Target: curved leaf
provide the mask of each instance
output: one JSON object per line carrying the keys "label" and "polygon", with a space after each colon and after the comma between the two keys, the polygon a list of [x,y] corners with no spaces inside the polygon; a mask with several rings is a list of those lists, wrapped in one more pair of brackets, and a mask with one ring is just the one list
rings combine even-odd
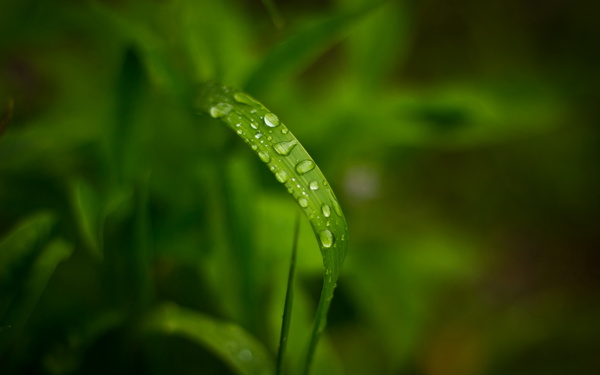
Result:
{"label": "curved leaf", "polygon": [[218,320],[212,317],[171,304],[165,304],[149,315],[145,327],[146,332],[161,332],[186,337],[206,347],[220,357],[241,375],[268,375],[274,372],[273,361],[267,349],[255,338],[242,328],[234,324]]}
{"label": "curved leaf", "polygon": [[278,117],[271,112],[255,99],[243,92],[214,83],[208,83],[202,87],[197,104],[199,109],[223,121],[233,130],[256,152],[258,157],[267,165],[278,181],[284,185],[307,217],[317,238],[325,267],[325,277],[308,353],[305,372],[308,371],[319,337],[325,328],[326,316],[340,270],[346,253],[348,232],[346,221],[336,197],[323,174],[309,154]]}

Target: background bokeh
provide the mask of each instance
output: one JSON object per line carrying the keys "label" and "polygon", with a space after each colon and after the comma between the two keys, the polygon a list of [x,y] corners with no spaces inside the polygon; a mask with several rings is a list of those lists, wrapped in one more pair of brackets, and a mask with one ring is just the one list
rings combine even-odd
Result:
{"label": "background bokeh", "polygon": [[[297,207],[248,147],[220,123],[192,109],[197,85],[212,79],[247,90],[281,118],[316,160],[340,199],[349,224],[350,246],[314,370],[314,374],[536,375],[597,373],[600,342],[600,202],[599,9],[590,2],[521,0],[462,1],[424,0],[371,1],[363,0],[293,1],[211,0],[137,0],[84,1],[1,0],[0,11],[0,374],[224,374],[236,372],[236,361],[249,362],[252,351],[237,346],[248,334],[273,356],[276,351]],[[299,368],[324,272],[316,242],[307,222],[302,222],[288,371]],[[245,330],[226,342],[219,321]],[[214,327],[215,338],[204,337]]]}

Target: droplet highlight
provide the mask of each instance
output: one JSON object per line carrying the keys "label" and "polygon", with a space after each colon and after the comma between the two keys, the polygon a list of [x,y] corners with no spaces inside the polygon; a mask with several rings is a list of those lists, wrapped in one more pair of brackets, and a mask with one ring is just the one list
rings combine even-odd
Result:
{"label": "droplet highlight", "polygon": [[279,120],[277,116],[275,114],[271,113],[267,113],[264,117],[264,121],[267,126],[271,127],[275,127],[279,126]]}
{"label": "droplet highlight", "polygon": [[260,105],[260,103],[249,95],[242,92],[236,92],[233,96],[235,101],[243,104],[250,105]]}
{"label": "droplet highlight", "polygon": [[298,200],[299,205],[304,208],[308,207],[309,201],[308,203],[308,199],[304,197],[300,197]]}
{"label": "droplet highlight", "polygon": [[276,172],[275,177],[276,175],[276,179],[281,183],[284,183],[288,181],[289,177],[289,175],[283,170],[279,170],[281,171]]}
{"label": "droplet highlight", "polygon": [[265,163],[271,162],[270,161],[271,159],[269,154],[265,151],[259,151],[258,154],[259,158]]}
{"label": "droplet highlight", "polygon": [[319,189],[319,185],[317,181],[315,180],[314,180],[309,183],[309,188],[314,191]]}
{"label": "droplet highlight", "polygon": [[277,143],[273,145],[273,149],[280,155],[285,156],[289,155],[294,147],[298,144],[296,140],[292,140],[285,142],[287,141]]}
{"label": "droplet highlight", "polygon": [[296,170],[299,174],[303,174],[308,172],[315,168],[315,163],[311,160],[305,160],[298,163],[295,168]]}
{"label": "droplet highlight", "polygon": [[219,103],[210,108],[210,113],[211,117],[216,118],[222,117],[227,115],[228,114],[233,110],[233,106],[231,104],[225,103]]}
{"label": "droplet highlight", "polygon": [[321,208],[322,212],[325,217],[330,217],[331,213],[331,209],[329,205],[325,204],[323,204]]}
{"label": "droplet highlight", "polygon": [[326,229],[319,232],[319,238],[321,243],[324,248],[329,248],[333,245],[335,240],[333,234],[330,230]]}

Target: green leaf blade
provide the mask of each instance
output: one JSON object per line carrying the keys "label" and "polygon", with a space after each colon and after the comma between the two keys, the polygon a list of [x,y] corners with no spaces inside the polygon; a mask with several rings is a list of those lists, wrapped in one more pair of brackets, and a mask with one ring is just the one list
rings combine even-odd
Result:
{"label": "green leaf blade", "polygon": [[185,337],[206,347],[226,362],[240,375],[269,375],[274,373],[273,361],[267,349],[254,337],[238,325],[216,319],[206,315],[171,304],[165,304],[150,314],[145,323],[145,333],[160,332]]}
{"label": "green leaf blade", "polygon": [[241,91],[214,83],[209,83],[202,86],[196,105],[203,112],[223,121],[245,141],[293,197],[309,221],[317,240],[323,260],[325,270],[324,281],[320,301],[318,306],[304,372],[308,372],[320,336],[325,328],[326,317],[340,271],[347,251],[348,229],[346,220],[339,203],[325,176],[302,145],[283,123],[280,119],[255,99]]}

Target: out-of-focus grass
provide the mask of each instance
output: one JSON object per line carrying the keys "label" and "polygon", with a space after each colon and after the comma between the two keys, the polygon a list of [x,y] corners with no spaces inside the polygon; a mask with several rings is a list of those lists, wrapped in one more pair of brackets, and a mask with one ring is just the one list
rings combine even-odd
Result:
{"label": "out-of-focus grass", "polygon": [[[196,114],[192,104],[197,83],[211,79],[246,89],[287,123],[327,176],[347,215],[352,241],[330,313],[328,329],[315,357],[314,374],[555,374],[592,372],[600,329],[598,291],[598,165],[597,52],[589,42],[600,35],[594,13],[586,4],[498,1],[450,5],[436,0],[426,2],[343,0],[324,2],[274,2],[285,24],[278,29],[261,1],[2,1],[0,7],[0,178],[0,373],[251,373],[251,367],[242,367],[250,341],[273,358],[277,349],[295,214],[294,205],[248,148],[219,123]],[[317,244],[310,231],[300,231],[296,290],[288,350],[293,371],[301,366],[318,295],[322,266]],[[241,335],[228,344],[212,337],[201,325],[222,327],[226,321]],[[174,302],[184,317],[169,325],[172,317],[157,307]],[[11,117],[5,103],[13,103]]]}

